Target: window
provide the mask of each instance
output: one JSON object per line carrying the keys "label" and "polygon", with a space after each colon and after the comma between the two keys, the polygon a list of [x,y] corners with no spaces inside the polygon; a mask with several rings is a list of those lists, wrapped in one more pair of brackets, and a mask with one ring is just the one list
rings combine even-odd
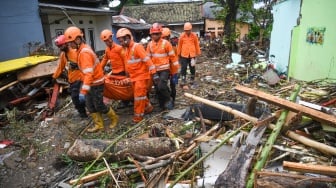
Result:
{"label": "window", "polygon": [[79,20],[79,24],[83,24],[83,20]]}
{"label": "window", "polygon": [[208,30],[217,30],[214,28],[208,28]]}

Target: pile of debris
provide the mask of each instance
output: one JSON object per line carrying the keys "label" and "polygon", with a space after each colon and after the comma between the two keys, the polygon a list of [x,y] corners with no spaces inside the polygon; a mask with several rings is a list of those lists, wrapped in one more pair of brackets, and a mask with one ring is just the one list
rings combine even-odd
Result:
{"label": "pile of debris", "polygon": [[[17,126],[4,112],[2,128],[7,127],[6,133],[2,130],[1,140],[10,140],[4,149],[0,150],[0,163],[13,170],[1,169],[1,185],[12,185],[9,180],[15,181],[13,176],[20,174],[33,180],[32,182],[22,182],[21,186],[37,187],[198,187],[332,187],[336,184],[335,171],[335,162],[332,156],[336,156],[336,118],[335,113],[336,99],[336,84],[327,80],[312,82],[289,82],[280,78],[273,82],[274,74],[267,78],[264,73],[272,69],[253,67],[257,62],[249,64],[243,62],[229,68],[225,65],[231,64],[215,56],[213,58],[199,57],[197,67],[197,78],[195,82],[178,89],[175,110],[161,112],[157,111],[147,116],[145,120],[135,125],[130,125],[133,108],[115,109],[120,118],[119,124],[115,129],[91,134],[84,131],[93,123],[88,119],[76,119],[73,115],[73,107],[70,102],[56,103],[53,116],[44,119],[36,118],[30,123]],[[35,88],[41,88],[35,93],[44,92],[43,108],[28,113],[41,114],[49,109],[53,88],[49,81],[51,72],[47,76],[30,76],[29,82],[13,80],[1,91],[19,94],[10,87],[22,82],[28,85],[35,84]],[[10,137],[28,126],[30,130],[17,137]],[[10,101],[27,96],[34,89],[28,89],[27,93],[21,94]],[[34,106],[35,101],[30,98],[31,103],[25,102],[21,104]],[[108,104],[113,106],[115,102],[106,100]],[[65,95],[58,100],[69,101],[65,99]],[[28,139],[26,144],[19,139]],[[25,114],[28,109],[20,108]],[[16,151],[24,151],[25,155]],[[21,170],[16,172],[19,165]]]}

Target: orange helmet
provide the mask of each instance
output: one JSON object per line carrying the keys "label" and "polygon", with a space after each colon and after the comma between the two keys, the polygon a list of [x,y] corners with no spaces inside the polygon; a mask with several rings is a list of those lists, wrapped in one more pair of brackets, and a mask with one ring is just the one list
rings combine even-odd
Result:
{"label": "orange helmet", "polygon": [[186,22],[184,25],[184,30],[192,30],[192,24],[190,22]]}
{"label": "orange helmet", "polygon": [[123,37],[127,35],[130,35],[131,39],[133,39],[132,36],[131,32],[126,28],[121,28],[117,31],[116,36],[118,38]]}
{"label": "orange helmet", "polygon": [[68,28],[67,28],[64,33],[65,37],[65,42],[70,42],[75,40],[78,36],[83,37],[83,33],[82,32],[78,27],[72,26]]}
{"label": "orange helmet", "polygon": [[61,35],[57,37],[54,42],[55,42],[55,45],[59,47],[60,46],[66,43],[65,36],[63,35]]}
{"label": "orange helmet", "polygon": [[111,30],[106,29],[102,31],[100,37],[102,41],[104,41],[108,39],[112,36],[113,36],[113,34]]}
{"label": "orange helmet", "polygon": [[150,34],[157,33],[161,33],[162,31],[162,26],[160,24],[156,23],[154,23],[150,29]]}
{"label": "orange helmet", "polygon": [[162,37],[167,37],[171,35],[171,32],[169,28],[163,28],[162,31]]}

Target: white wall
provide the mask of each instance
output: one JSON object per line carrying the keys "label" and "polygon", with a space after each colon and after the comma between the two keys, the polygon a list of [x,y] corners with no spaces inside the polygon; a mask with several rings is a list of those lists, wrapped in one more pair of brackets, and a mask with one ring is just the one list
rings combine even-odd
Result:
{"label": "white wall", "polygon": [[[86,37],[86,41],[89,45],[91,44],[89,38],[89,29],[93,29],[94,33],[94,43],[95,51],[100,51],[105,49],[105,45],[100,39],[100,32],[105,29],[111,29],[112,20],[112,16],[71,16],[71,18],[78,28],[84,29],[84,33]],[[68,19],[63,15],[51,15],[47,17],[50,24],[50,34],[52,39],[53,39],[57,36],[56,32],[59,31],[64,33],[64,30],[73,25],[68,23]],[[59,24],[55,24],[55,20],[59,20]],[[80,21],[82,21],[82,24],[80,24]]]}
{"label": "white wall", "polygon": [[297,24],[297,20],[299,16],[300,10],[300,4],[301,0],[287,0],[279,3],[273,6],[273,18],[274,20],[271,34],[270,47],[269,57],[271,55],[275,55],[276,67],[278,71],[285,72],[288,70],[289,59],[291,39],[291,34],[292,30]]}

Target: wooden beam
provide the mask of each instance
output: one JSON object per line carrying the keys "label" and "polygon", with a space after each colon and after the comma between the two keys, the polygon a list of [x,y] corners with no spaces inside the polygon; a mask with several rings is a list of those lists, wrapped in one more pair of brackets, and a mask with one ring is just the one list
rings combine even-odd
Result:
{"label": "wooden beam", "polygon": [[284,169],[290,170],[293,171],[308,173],[315,173],[325,175],[330,175],[335,176],[336,174],[336,166],[325,166],[321,165],[305,164],[293,162],[285,161],[283,161],[283,165]]}
{"label": "wooden beam", "polygon": [[336,119],[334,116],[315,110],[286,100],[257,90],[238,85],[234,89],[239,92],[243,93],[250,96],[255,96],[259,99],[273,104],[289,110],[295,112],[300,112],[304,115],[311,117],[311,118],[320,122],[325,123],[334,127],[336,127]]}

